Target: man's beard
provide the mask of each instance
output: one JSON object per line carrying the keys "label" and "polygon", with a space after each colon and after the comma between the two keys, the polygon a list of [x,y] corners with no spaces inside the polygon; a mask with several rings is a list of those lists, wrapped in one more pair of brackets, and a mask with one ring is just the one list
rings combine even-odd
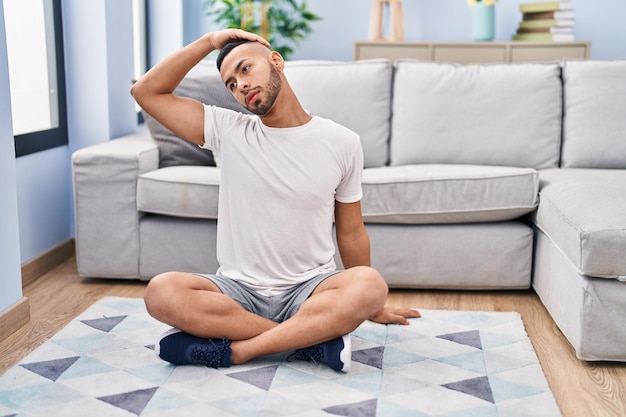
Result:
{"label": "man's beard", "polygon": [[264,88],[267,97],[266,101],[256,100],[255,103],[249,103],[248,106],[255,106],[253,107],[248,107],[249,110],[260,116],[266,115],[272,108],[282,87],[282,81],[278,71],[270,64],[270,77]]}

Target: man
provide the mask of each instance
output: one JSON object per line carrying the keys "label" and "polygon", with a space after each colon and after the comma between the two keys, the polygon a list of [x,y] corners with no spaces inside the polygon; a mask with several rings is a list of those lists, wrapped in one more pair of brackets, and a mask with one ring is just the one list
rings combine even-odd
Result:
{"label": "man", "polygon": [[[143,109],[180,137],[218,153],[221,163],[221,175],[217,240],[219,270],[214,276],[172,272],[156,276],[148,283],[144,299],[150,315],[174,328],[162,335],[154,350],[161,358],[175,364],[203,364],[214,367],[243,363],[262,355],[295,350],[302,359],[324,362],[337,371],[347,372],[350,367],[351,350],[349,333],[367,319],[382,323],[408,324],[407,317],[420,317],[415,310],[383,308],[389,288],[380,274],[370,267],[370,248],[360,209],[362,154],[358,135],[326,119],[311,116],[303,109],[283,74],[284,60],[262,37],[239,30],[230,29],[207,34],[159,63],[133,86],[131,93]],[[257,115],[246,115],[175,96],[172,92],[190,69],[214,50],[221,50],[217,61],[222,79],[237,101]],[[337,243],[346,270],[337,272],[333,259],[334,247],[332,237],[333,218],[335,223]]]}

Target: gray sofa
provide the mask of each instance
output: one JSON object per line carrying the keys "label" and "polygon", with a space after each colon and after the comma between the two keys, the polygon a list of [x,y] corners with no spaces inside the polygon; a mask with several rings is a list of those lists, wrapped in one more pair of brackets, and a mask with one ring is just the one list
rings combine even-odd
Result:
{"label": "gray sofa", "polygon": [[[391,288],[490,289],[525,289],[532,286],[581,359],[626,361],[626,246],[626,117],[626,62],[574,61],[559,63],[459,65],[403,60],[395,62],[374,60],[353,62],[290,61],[284,71],[308,112],[336,120],[360,134],[364,150],[363,213],[371,241],[373,266],[382,272]],[[219,157],[183,142],[146,115],[148,129],[75,152],[72,159],[78,271],[84,277],[148,279],[163,271],[214,272],[217,268],[215,244],[219,182]],[[212,62],[202,62],[183,80],[176,93],[217,105],[243,111],[224,88]]]}

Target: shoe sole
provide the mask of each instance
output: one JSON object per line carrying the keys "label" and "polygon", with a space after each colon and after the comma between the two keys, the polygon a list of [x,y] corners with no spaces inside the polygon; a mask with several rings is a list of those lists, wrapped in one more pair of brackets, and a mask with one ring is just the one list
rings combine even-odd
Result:
{"label": "shoe sole", "polygon": [[344,346],[340,353],[340,360],[344,365],[340,372],[348,373],[351,368],[351,353],[352,355],[351,346],[351,338],[350,334],[342,335],[342,339]]}
{"label": "shoe sole", "polygon": [[171,328],[160,335],[157,342],[154,346],[154,351],[157,356],[160,357],[160,342],[166,337],[172,334],[181,332],[182,331],[176,328]]}

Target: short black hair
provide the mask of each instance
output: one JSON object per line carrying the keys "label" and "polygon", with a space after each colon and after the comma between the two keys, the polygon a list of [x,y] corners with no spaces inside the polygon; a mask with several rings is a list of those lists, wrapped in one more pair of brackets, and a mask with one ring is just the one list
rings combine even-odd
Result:
{"label": "short black hair", "polygon": [[249,40],[244,39],[240,39],[235,41],[230,42],[223,47],[220,52],[217,58],[216,63],[219,72],[221,70],[222,62],[227,55],[236,47],[246,43],[253,42]]}

